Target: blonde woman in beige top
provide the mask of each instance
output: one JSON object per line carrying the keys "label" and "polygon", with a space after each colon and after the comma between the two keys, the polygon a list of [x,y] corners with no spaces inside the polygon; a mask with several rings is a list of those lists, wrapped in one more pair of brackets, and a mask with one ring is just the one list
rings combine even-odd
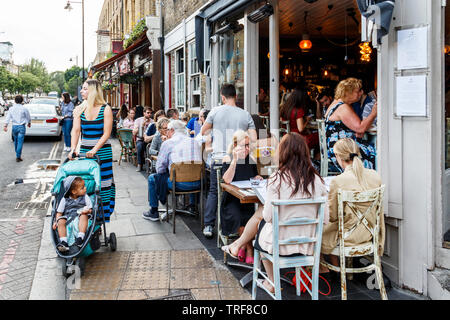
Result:
{"label": "blonde woman in beige top", "polygon": [[[361,191],[374,189],[380,187],[382,183],[381,178],[377,172],[371,169],[365,169],[360,158],[360,152],[355,140],[348,138],[338,140],[334,146],[334,153],[339,164],[344,171],[343,173],[331,180],[328,201],[330,213],[330,223],[324,227],[322,239],[322,246],[321,253],[329,256],[331,264],[338,266],[339,262],[338,257],[330,254],[338,244],[338,204],[337,193],[339,189],[350,191]],[[371,241],[372,237],[364,225],[360,224],[345,241],[346,246],[360,245],[365,243]],[[348,206],[344,206],[344,232],[348,231],[350,227],[356,223],[357,217],[349,211],[352,211]],[[382,213],[380,221],[379,254],[382,255],[384,246],[385,234],[384,216]],[[376,214],[374,209],[371,215],[366,216],[368,222],[373,226],[376,222]],[[361,212],[365,212],[370,204],[363,203],[357,204]],[[321,273],[329,272],[328,268],[321,266]]]}
{"label": "blonde woman in beige top", "polygon": [[[255,248],[272,254],[273,225],[272,220],[273,215],[271,201],[277,199],[287,200],[323,197],[327,195],[325,184],[312,165],[309,154],[309,150],[303,137],[297,133],[289,133],[283,137],[275,153],[278,158],[279,168],[269,179],[264,207],[260,207],[246,225],[243,234],[231,245],[222,247],[223,250],[233,256],[237,255],[238,249],[246,243],[251,242],[256,234]],[[303,205],[301,206],[289,206],[281,207],[279,211],[279,222],[285,221],[297,217],[307,217],[316,218],[318,205]],[[314,237],[315,227],[307,225],[285,228],[281,227],[279,231],[279,239],[285,239],[295,236],[303,236]],[[280,256],[299,255],[313,255],[313,248],[311,244],[280,246]],[[262,260],[269,279],[273,282],[273,267],[270,261]],[[262,283],[269,291],[274,292],[274,288],[267,280]],[[328,223],[328,207],[324,213],[324,223]]]}

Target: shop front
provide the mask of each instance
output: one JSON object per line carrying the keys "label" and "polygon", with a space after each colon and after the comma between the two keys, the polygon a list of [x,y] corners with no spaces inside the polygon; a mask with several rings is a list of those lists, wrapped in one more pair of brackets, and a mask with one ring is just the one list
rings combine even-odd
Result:
{"label": "shop front", "polygon": [[[387,234],[383,263],[384,272],[398,285],[432,297],[435,293],[436,271],[450,268],[450,251],[444,235],[449,230],[449,157],[448,108],[444,108],[445,94],[448,90],[448,72],[444,75],[444,65],[450,50],[445,51],[445,25],[448,29],[449,15],[445,15],[445,2],[427,0],[367,1],[358,0],[328,1],[323,0],[309,1],[289,0],[277,1],[225,0],[214,2],[197,14],[196,35],[204,38],[203,52],[199,59],[207,75],[207,93],[211,98],[207,106],[212,108],[220,104],[220,85],[226,82],[234,83],[238,93],[238,105],[255,115],[259,110],[258,94],[261,88],[268,93],[270,104],[270,132],[278,137],[280,121],[279,109],[284,92],[300,86],[308,92],[311,113],[315,114],[315,95],[322,90],[334,91],[338,82],[349,77],[361,79],[365,93],[374,92],[378,105],[378,115],[375,130],[375,145],[377,152],[377,168],[386,186],[384,208]],[[414,83],[416,90],[411,91],[412,87],[403,83]],[[412,64],[414,59],[421,63]]]}

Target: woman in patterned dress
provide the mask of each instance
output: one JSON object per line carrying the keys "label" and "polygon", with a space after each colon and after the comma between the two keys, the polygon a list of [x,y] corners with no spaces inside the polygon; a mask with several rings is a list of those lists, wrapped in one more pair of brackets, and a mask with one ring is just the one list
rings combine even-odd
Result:
{"label": "woman in patterned dress", "polygon": [[85,82],[81,90],[81,95],[84,100],[84,102],[74,110],[74,120],[72,132],[71,150],[68,156],[72,161],[72,155],[76,150],[81,132],[81,140],[80,153],[86,153],[87,158],[91,158],[97,154],[100,159],[101,177],[101,187],[100,196],[101,196],[105,221],[109,222],[111,214],[114,212],[115,202],[115,188],[112,164],[112,147],[109,139],[111,134],[113,123],[113,115],[111,107],[105,102],[100,82],[94,79],[90,79]]}
{"label": "woman in patterned dress", "polygon": [[377,104],[375,104],[369,116],[362,121],[352,109],[351,104],[358,100],[358,95],[362,87],[361,81],[355,78],[349,78],[340,82],[337,87],[335,93],[335,99],[328,108],[325,117],[325,121],[327,142],[328,156],[333,162],[336,168],[341,171],[335,156],[333,148],[334,144],[340,139],[346,138],[350,138],[356,141],[360,150],[363,164],[365,168],[371,169],[375,169],[375,164],[376,152],[375,147],[362,139],[363,135],[371,126],[377,115]]}

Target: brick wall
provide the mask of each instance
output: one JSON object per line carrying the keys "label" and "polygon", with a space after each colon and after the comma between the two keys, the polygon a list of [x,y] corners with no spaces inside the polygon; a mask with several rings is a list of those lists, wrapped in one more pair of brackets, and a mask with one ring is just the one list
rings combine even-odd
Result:
{"label": "brick wall", "polygon": [[165,3],[164,13],[165,35],[171,31],[175,27],[180,23],[181,23],[183,19],[188,17],[205,4],[210,0],[166,0]]}

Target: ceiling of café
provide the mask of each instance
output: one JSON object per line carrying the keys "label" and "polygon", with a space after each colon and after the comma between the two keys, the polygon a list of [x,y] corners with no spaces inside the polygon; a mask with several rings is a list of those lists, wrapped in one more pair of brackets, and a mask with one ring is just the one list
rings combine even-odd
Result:
{"label": "ceiling of caf\u00e9", "polygon": [[[285,38],[297,38],[307,31],[311,38],[344,38],[347,30],[347,37],[354,38],[360,34],[360,13],[357,5],[356,0],[318,0],[312,3],[308,3],[304,0],[279,0],[280,20],[280,37]],[[263,37],[268,37],[269,28],[269,19],[265,19],[260,25],[260,35]],[[306,25],[305,24],[305,12],[307,12]],[[320,32],[317,28],[321,28]],[[347,22],[347,29],[345,26]]]}

